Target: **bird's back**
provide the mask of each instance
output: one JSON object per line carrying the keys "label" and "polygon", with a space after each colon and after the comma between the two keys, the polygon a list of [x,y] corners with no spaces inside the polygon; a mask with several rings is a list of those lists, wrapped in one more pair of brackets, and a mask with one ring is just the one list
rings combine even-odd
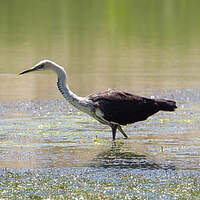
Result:
{"label": "bird's back", "polygon": [[102,92],[90,95],[88,97],[94,104],[94,105],[102,111],[104,115],[104,119],[108,121],[117,123],[121,125],[124,125],[147,119],[147,118],[160,110],[161,110],[156,100],[138,96],[129,93],[111,89],[104,92]]}

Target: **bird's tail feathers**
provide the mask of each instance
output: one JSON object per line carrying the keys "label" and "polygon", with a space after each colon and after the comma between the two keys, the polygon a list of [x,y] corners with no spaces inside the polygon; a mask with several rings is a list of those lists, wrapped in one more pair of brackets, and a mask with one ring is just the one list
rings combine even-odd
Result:
{"label": "bird's tail feathers", "polygon": [[157,99],[156,102],[158,105],[160,110],[165,111],[175,111],[176,107],[177,109],[176,102],[175,101],[162,99]]}

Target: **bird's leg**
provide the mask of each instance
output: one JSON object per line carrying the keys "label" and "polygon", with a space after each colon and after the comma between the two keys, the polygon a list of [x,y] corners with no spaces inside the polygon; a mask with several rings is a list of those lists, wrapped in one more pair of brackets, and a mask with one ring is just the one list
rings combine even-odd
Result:
{"label": "bird's leg", "polygon": [[116,135],[117,125],[112,125],[114,124],[111,125],[112,131],[113,140],[115,140]]}
{"label": "bird's leg", "polygon": [[119,124],[117,127],[119,131],[123,134],[125,138],[129,138],[128,137]]}

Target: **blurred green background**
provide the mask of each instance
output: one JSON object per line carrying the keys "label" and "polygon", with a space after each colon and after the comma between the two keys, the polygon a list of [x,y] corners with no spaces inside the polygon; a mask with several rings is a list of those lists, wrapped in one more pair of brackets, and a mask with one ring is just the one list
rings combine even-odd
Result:
{"label": "blurred green background", "polygon": [[[24,78],[16,79],[13,76],[9,78],[10,74],[16,74],[25,69],[31,67],[42,59],[48,58],[64,66],[68,73],[71,87],[77,91],[80,95],[85,95],[94,91],[114,87],[121,89],[126,89],[132,92],[136,90],[140,91],[144,88],[189,88],[198,87],[199,83],[200,47],[200,28],[199,24],[200,20],[200,1],[196,0],[123,0],[125,1],[117,0],[59,0],[55,1],[51,0],[39,1],[41,0],[30,1],[20,0],[5,1],[1,0],[0,13],[0,72],[1,74],[0,81],[5,83],[0,88],[0,95],[3,94],[5,86],[10,96],[16,97],[16,92],[10,84],[11,79],[21,90],[17,92],[25,98],[31,98],[40,97],[49,98],[54,97],[55,88],[53,88],[52,94],[46,94],[47,87],[52,88],[55,84],[55,80],[43,74],[39,81],[37,76],[31,75],[28,79]],[[37,91],[38,86],[37,81],[42,82],[40,91]],[[27,79],[31,82],[36,84],[27,85]],[[29,95],[26,95],[25,88],[28,88]],[[6,74],[6,77],[1,77]]]}

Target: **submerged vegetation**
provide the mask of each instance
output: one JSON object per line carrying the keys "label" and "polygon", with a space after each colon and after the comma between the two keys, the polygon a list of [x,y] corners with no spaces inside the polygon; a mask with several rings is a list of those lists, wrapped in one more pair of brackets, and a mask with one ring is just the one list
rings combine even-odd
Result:
{"label": "submerged vegetation", "polygon": [[[10,103],[0,103],[1,114],[0,125],[1,148],[0,161],[0,199],[106,199],[200,199],[199,158],[200,146],[198,138],[199,120],[200,111],[199,96],[199,89],[191,90],[173,90],[169,92],[179,101],[179,109],[174,114],[161,113],[149,119],[145,122],[138,123],[128,127],[126,131],[129,133],[129,139],[125,140],[118,135],[118,139],[112,143],[110,129],[98,123],[87,116],[74,110],[63,100],[51,100],[21,101]],[[157,97],[168,97],[168,91],[163,92]],[[194,113],[192,119],[188,113]]]}
{"label": "submerged vegetation", "polygon": [[106,170],[102,168],[76,168],[64,169],[60,168],[54,169],[49,169],[26,170],[18,171],[6,169],[1,171],[0,178],[0,198],[5,199],[86,199],[97,200],[108,199],[159,199],[200,199],[199,177],[198,173],[191,171],[152,170],[148,171],[142,170],[120,169],[108,169]]}

